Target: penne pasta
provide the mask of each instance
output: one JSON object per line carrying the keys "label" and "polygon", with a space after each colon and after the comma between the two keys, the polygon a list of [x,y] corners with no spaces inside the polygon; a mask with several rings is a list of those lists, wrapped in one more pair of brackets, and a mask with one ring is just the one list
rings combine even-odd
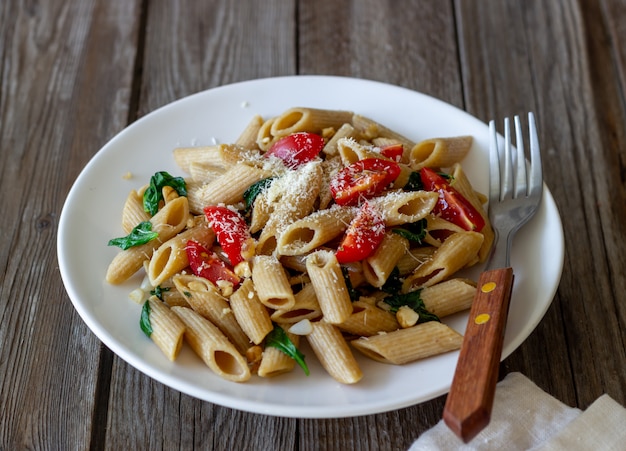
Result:
{"label": "penne pasta", "polygon": [[185,325],[176,314],[172,312],[166,304],[154,296],[152,296],[146,301],[148,305],[147,309],[149,313],[148,317],[151,330],[150,337],[155,344],[160,348],[170,361],[174,361],[178,355],[182,346],[185,329]]}
{"label": "penne pasta", "polygon": [[255,290],[254,285],[251,279],[246,279],[236,292],[232,294],[230,298],[230,306],[236,318],[242,329],[253,343],[260,344],[268,333],[272,331],[273,327],[269,314],[265,306],[261,303]]}
{"label": "penne pasta", "polygon": [[318,359],[326,371],[336,380],[344,384],[353,384],[359,381],[363,377],[363,373],[349,347],[346,341],[337,327],[324,321],[312,323],[312,332],[306,336],[309,344]]}
{"label": "penne pasta", "polygon": [[411,327],[369,337],[364,337],[351,341],[352,346],[368,357],[383,363],[401,365],[435,355],[446,353],[460,348],[463,336],[441,322],[431,321]]}
{"label": "penne pasta", "polygon": [[418,143],[411,149],[409,159],[409,164],[412,169],[418,170],[424,167],[437,168],[448,168],[462,160],[470,150],[473,140],[471,136],[460,136],[456,137],[436,138],[422,141]]}
{"label": "penne pasta", "polygon": [[209,320],[222,331],[235,346],[240,353],[244,353],[251,345],[250,341],[237,321],[233,312],[226,298],[220,294],[217,288],[210,282],[204,278],[193,275],[181,275],[174,276],[173,280],[176,290],[183,295],[187,302],[189,307],[205,318]]}
{"label": "penne pasta", "polygon": [[447,279],[453,274],[468,265],[477,261],[478,252],[483,242],[483,237],[480,233],[474,232],[459,232],[453,234],[448,238],[444,242],[433,254],[431,259],[419,267],[410,275],[405,280],[403,284],[403,292],[411,291],[418,288],[430,286]]}
{"label": "penne pasta", "polygon": [[275,137],[280,137],[299,132],[320,132],[325,128],[331,127],[338,128],[350,121],[353,115],[352,112],[298,107],[289,109],[275,119],[271,126],[271,134]]}
{"label": "penne pasta", "polygon": [[339,324],[345,321],[349,317],[353,310],[351,301],[345,281],[339,264],[334,254],[329,251],[320,250],[313,253],[308,256],[306,264],[307,271],[316,294],[321,309],[324,316],[325,321],[332,324]]}
{"label": "penne pasta", "polygon": [[226,379],[236,382],[244,382],[251,378],[251,374],[245,359],[235,348],[221,331],[209,321],[191,309],[183,307],[172,307],[172,309],[179,317],[186,326],[185,339],[194,351],[214,373]]}

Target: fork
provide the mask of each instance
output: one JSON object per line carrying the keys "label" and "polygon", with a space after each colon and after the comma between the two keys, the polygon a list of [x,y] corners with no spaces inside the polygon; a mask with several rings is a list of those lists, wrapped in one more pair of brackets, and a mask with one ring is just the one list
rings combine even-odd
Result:
{"label": "fork", "polygon": [[509,117],[504,119],[504,146],[499,146],[495,120],[489,123],[490,149],[489,218],[495,231],[495,241],[486,269],[480,275],[450,391],[444,408],[443,419],[450,429],[466,443],[481,431],[490,421],[507,318],[514,277],[510,262],[511,245],[515,234],[537,211],[542,198],[543,182],[540,152],[534,115],[529,112],[528,119],[530,150],[530,163],[525,158],[522,124],[519,117],[515,115],[516,146],[512,147]]}

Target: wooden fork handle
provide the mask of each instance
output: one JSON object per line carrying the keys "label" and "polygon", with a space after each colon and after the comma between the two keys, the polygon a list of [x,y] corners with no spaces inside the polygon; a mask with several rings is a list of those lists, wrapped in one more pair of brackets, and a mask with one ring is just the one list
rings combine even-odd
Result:
{"label": "wooden fork handle", "polygon": [[467,326],[450,391],[447,398],[443,414],[444,421],[452,431],[466,443],[481,431],[490,421],[502,350],[504,334],[513,283],[513,272],[511,267],[483,272],[480,276],[475,297],[471,308]]}

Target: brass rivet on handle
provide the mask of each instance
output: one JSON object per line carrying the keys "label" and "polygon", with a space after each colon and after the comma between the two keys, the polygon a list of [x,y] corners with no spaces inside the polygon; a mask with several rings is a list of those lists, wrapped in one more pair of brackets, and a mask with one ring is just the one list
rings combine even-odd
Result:
{"label": "brass rivet on handle", "polygon": [[481,286],[481,291],[484,293],[488,293],[492,291],[496,288],[496,283],[494,282],[487,282]]}
{"label": "brass rivet on handle", "polygon": [[476,316],[474,322],[479,325],[488,322],[490,319],[490,315],[486,313],[484,313]]}

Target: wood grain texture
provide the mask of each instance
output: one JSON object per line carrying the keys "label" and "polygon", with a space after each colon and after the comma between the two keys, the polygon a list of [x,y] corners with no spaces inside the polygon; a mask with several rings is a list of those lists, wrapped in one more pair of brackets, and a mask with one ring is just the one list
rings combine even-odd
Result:
{"label": "wood grain texture", "polygon": [[[56,262],[56,236],[57,222],[65,196],[78,172],[104,142],[123,127],[126,121],[135,48],[124,44],[137,32],[132,19],[136,6],[134,2],[116,3],[87,1],[83,2],[2,2],[0,9],[0,143],[0,190],[3,194],[3,210],[0,220],[3,236],[0,246],[1,287],[0,293],[0,404],[2,421],[0,427],[0,449],[43,449],[61,444],[68,448],[82,448],[91,440],[97,386],[100,344],[77,315],[63,290]],[[94,64],[98,57],[107,58],[107,66]],[[100,50],[100,39],[106,39],[111,46]]]}
{"label": "wood grain texture", "polygon": [[[285,419],[241,412],[193,399],[146,377],[104,348],[74,311],[60,280],[55,246],[58,218],[66,195],[79,172],[100,147],[130,122],[176,99],[218,85],[262,77],[299,74],[331,74],[379,80],[423,92],[465,109],[484,121],[534,110],[537,116],[546,180],[561,212],[566,241],[565,267],[557,296],[533,334],[500,365],[500,377],[517,370],[567,405],[585,408],[604,392],[626,405],[626,275],[626,45],[626,0],[492,0],[320,1],[272,0],[261,2],[145,0],[26,1],[0,1],[0,191],[2,199],[0,255],[0,431],[0,449],[115,449],[406,450],[420,434],[440,421],[446,397],[390,412],[344,419]],[[549,248],[539,257],[550,258]]]}

